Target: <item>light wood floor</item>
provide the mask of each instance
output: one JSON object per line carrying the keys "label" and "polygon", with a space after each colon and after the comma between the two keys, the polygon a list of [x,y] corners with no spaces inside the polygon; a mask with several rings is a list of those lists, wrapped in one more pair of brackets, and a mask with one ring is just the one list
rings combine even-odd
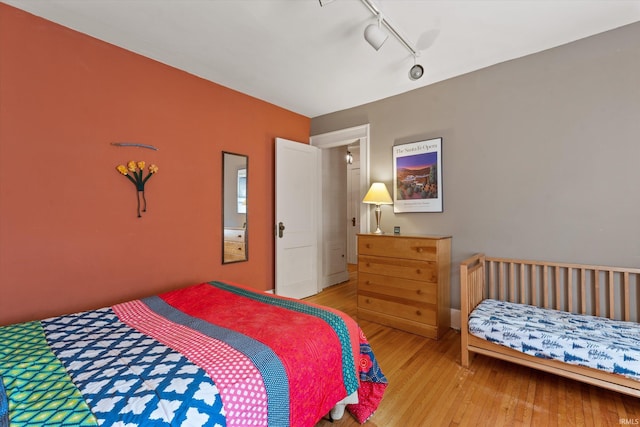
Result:
{"label": "light wood floor", "polygon": [[[469,370],[460,366],[460,333],[451,329],[442,340],[435,341],[363,320],[360,325],[368,339],[389,383],[379,409],[365,425],[370,427],[471,426],[634,426],[640,425],[640,399],[595,387],[480,355],[476,356]],[[357,273],[351,271],[349,282],[331,287],[306,300],[340,309],[357,320],[355,282]],[[342,419],[332,422],[323,420],[315,427],[354,427],[360,425],[346,412]]]}

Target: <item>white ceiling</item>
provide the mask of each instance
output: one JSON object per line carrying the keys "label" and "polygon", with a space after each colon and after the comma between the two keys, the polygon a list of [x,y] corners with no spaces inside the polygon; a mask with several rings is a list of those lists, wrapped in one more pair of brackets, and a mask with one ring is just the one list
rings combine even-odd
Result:
{"label": "white ceiling", "polygon": [[547,49],[640,20],[640,0],[372,0],[406,39],[415,46],[424,48],[416,61],[425,67],[425,76],[416,82],[408,79],[408,70],[415,62],[409,51],[392,36],[377,53],[363,38],[364,27],[376,21],[374,16],[360,0],[335,0],[321,7],[318,0],[1,0],[6,3],[100,39],[308,117],[314,117],[384,98],[498,63]]}

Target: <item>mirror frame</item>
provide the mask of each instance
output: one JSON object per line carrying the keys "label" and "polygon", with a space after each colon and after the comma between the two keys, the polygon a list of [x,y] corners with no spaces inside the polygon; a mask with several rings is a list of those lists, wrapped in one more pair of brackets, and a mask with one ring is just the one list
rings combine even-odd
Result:
{"label": "mirror frame", "polygon": [[[222,202],[221,206],[222,214],[222,255],[221,253],[222,264],[228,264],[248,261],[249,257],[248,244],[248,210],[244,213],[238,212],[239,201],[238,189],[240,185],[239,172],[244,170],[245,180],[245,189],[244,193],[245,205],[248,207],[249,159],[247,155],[226,151],[222,151]],[[235,238],[242,239],[244,250],[244,257],[240,258],[232,255],[228,258],[225,250],[226,246],[231,246],[233,242],[241,242]],[[228,174],[226,161],[228,156],[232,156],[244,158],[244,167],[234,168],[232,179]],[[242,228],[238,226],[236,227],[227,226],[226,215],[227,211],[236,213],[239,215],[244,215],[244,222]],[[225,206],[228,200],[228,196],[226,190],[233,187],[235,196],[232,206]],[[234,237],[234,240],[227,240],[226,236],[231,234],[235,235],[241,228],[244,232]]]}

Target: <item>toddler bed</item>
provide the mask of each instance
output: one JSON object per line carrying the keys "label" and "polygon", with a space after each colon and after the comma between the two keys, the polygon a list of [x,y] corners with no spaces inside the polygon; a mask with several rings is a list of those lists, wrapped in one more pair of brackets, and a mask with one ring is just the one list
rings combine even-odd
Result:
{"label": "toddler bed", "polygon": [[461,263],[461,362],[464,367],[469,367],[474,353],[482,354],[560,375],[634,396],[640,397],[640,269],[540,262],[502,258],[491,258],[478,254]]}
{"label": "toddler bed", "polygon": [[361,423],[370,417],[382,398],[386,381],[360,328],[344,313],[325,307],[255,291],[247,287],[219,282],[209,282],[106,308],[25,323],[0,327],[0,427],[53,425],[86,426],[222,426],[227,425],[312,426],[331,411],[338,417],[345,406]]}

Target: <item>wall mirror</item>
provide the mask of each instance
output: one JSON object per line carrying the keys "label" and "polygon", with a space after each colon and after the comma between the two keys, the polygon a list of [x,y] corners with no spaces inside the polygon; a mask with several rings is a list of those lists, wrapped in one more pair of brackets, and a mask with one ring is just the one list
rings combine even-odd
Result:
{"label": "wall mirror", "polygon": [[248,156],[227,152],[223,152],[222,161],[223,171],[222,180],[223,186],[222,191],[223,245],[223,264],[244,261],[248,261],[248,224],[247,220],[248,186]]}

